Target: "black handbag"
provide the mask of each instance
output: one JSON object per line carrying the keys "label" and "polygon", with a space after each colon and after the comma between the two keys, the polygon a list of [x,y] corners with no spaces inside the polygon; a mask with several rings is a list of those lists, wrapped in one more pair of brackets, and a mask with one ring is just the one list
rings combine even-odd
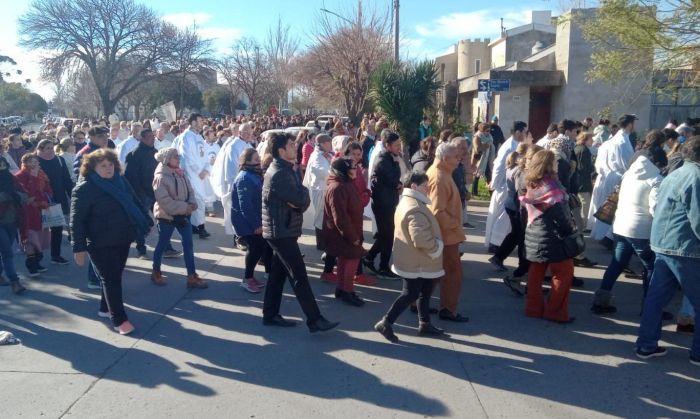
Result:
{"label": "black handbag", "polygon": [[[190,215],[178,214],[180,215],[174,215],[171,223],[175,226],[178,227],[182,227],[186,226],[190,219]],[[187,181],[185,181],[185,186],[187,193],[186,199],[185,202],[189,202],[189,190],[187,187]],[[175,178],[176,188],[176,192],[178,187],[177,182],[177,178]]]}
{"label": "black handbag", "polygon": [[586,248],[585,241],[582,234],[578,231],[568,236],[563,238],[563,247],[565,255],[570,258],[573,258],[583,253]]}

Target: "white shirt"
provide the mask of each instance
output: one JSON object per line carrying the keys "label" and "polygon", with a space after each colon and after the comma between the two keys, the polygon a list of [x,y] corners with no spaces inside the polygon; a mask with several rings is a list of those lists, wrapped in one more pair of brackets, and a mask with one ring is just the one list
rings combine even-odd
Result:
{"label": "white shirt", "polygon": [[167,135],[164,139],[160,140],[161,139],[156,139],[154,143],[154,148],[155,146],[156,150],[160,150],[166,148],[172,147],[172,145],[173,141],[168,139]]}

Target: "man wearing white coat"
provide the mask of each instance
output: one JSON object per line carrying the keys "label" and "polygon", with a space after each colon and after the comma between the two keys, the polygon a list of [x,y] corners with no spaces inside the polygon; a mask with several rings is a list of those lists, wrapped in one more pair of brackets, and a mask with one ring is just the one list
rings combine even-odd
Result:
{"label": "man wearing white coat", "polygon": [[505,201],[507,196],[506,175],[506,161],[508,156],[515,151],[519,143],[523,142],[528,136],[528,131],[527,124],[522,121],[514,121],[511,131],[511,137],[506,140],[499,148],[497,155],[494,161],[492,179],[489,188],[492,192],[486,225],[485,236],[485,244],[487,247],[492,246],[500,246],[507,235],[510,233],[511,225],[509,218],[505,210]]}
{"label": "man wearing white coat", "polygon": [[330,136],[323,134],[315,136],[316,146],[309,159],[303,181],[303,185],[309,189],[311,201],[311,208],[313,211],[313,223],[316,233],[317,247],[320,251],[323,247],[320,241],[320,232],[323,227],[324,201],[325,192],[327,187],[327,179],[330,173],[332,156],[332,142]]}
{"label": "man wearing white coat", "polygon": [[140,139],[140,133],[142,128],[142,124],[136,122],[131,124],[131,128],[130,135],[123,141],[118,145],[116,150],[118,154],[119,161],[124,167],[126,160],[126,156],[133,150],[134,150],[139,143],[138,136]]}
{"label": "man wearing white coat", "polygon": [[207,178],[211,171],[211,166],[209,163],[209,159],[205,152],[205,141],[200,132],[203,122],[203,117],[199,114],[194,113],[188,119],[189,127],[179,136],[175,140],[173,146],[177,149],[181,159],[181,166],[184,170],[187,177],[191,184],[194,191],[197,204],[197,209],[191,214],[191,223],[193,227],[193,232],[197,233],[202,240],[210,236],[205,227],[205,201],[207,190],[206,186]]}
{"label": "man wearing white coat", "polygon": [[235,129],[236,134],[227,140],[218,154],[212,168],[211,181],[212,186],[216,195],[221,199],[224,212],[224,225],[226,234],[235,235],[231,219],[231,204],[233,185],[239,171],[239,159],[244,150],[252,147],[250,143],[253,139],[253,132],[252,123],[246,122]]}
{"label": "man wearing white coat", "polygon": [[611,239],[611,226],[593,217],[597,210],[603,205],[610,193],[614,191],[615,187],[621,183],[622,177],[627,170],[634,153],[634,149],[628,136],[634,131],[636,116],[627,114],[621,117],[618,122],[620,129],[614,137],[605,142],[599,147],[595,165],[597,176],[592,194],[587,226],[591,231],[591,237],[595,240]]}

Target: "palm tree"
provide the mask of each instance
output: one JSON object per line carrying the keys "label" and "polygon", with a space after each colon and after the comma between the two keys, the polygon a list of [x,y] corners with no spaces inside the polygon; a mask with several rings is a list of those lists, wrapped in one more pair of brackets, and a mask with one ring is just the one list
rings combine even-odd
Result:
{"label": "palm tree", "polygon": [[373,101],[378,111],[386,117],[392,127],[398,132],[405,144],[411,148],[415,147],[418,141],[418,126],[422,119],[425,110],[433,106],[436,92],[439,87],[439,83],[436,78],[437,72],[433,61],[426,60],[418,63],[412,63],[388,62],[379,66],[373,74],[369,96]]}

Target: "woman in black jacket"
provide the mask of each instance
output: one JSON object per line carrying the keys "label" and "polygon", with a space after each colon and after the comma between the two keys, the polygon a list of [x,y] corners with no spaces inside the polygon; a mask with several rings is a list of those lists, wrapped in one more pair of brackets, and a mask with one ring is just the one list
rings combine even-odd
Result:
{"label": "woman in black jacket", "polygon": [[120,164],[115,153],[106,149],[99,149],[85,156],[80,170],[81,180],[73,191],[71,203],[71,224],[74,258],[77,264],[83,266],[87,252],[102,283],[102,295],[98,316],[103,317],[110,317],[116,331],[123,335],[133,332],[135,328],[127,319],[123,303],[121,280],[131,243],[140,235],[145,235],[153,224],[151,219],[135,196],[133,190],[120,174]]}
{"label": "woman in black jacket", "polygon": [[[568,316],[568,303],[574,268],[573,259],[580,249],[568,251],[565,241],[577,232],[567,201],[569,196],[557,180],[557,163],[554,152],[543,150],[536,153],[529,162],[526,176],[527,192],[521,199],[521,203],[525,204],[528,214],[528,218],[525,236],[525,249],[527,259],[531,262],[529,267],[526,312],[526,316],[537,317],[561,323],[570,323],[575,319]],[[542,284],[548,267],[552,274],[552,288],[546,302],[542,293]]]}

